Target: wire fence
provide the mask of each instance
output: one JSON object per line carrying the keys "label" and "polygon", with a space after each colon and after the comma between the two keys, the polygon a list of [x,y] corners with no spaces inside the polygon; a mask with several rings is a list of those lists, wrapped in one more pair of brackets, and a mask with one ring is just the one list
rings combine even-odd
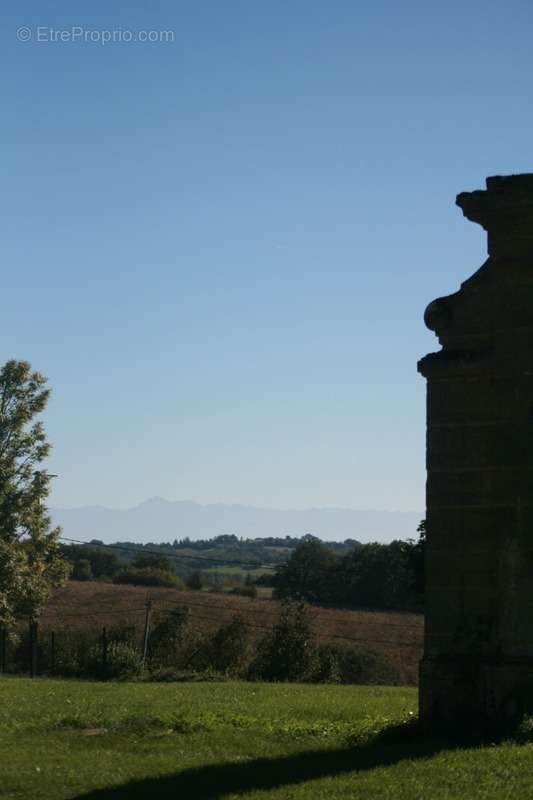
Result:
{"label": "wire fence", "polygon": [[[149,596],[144,604],[124,608],[98,608],[89,612],[63,613],[51,617],[46,613],[39,623],[20,620],[12,629],[0,628],[0,673],[28,674],[33,677],[40,675],[104,678],[120,677],[120,673],[141,672],[154,660],[151,645],[155,621],[159,626],[164,619],[181,611],[186,611],[192,632],[197,635],[203,624],[212,636],[235,618],[235,609],[225,609],[230,618],[220,615],[220,609],[214,609],[212,604],[189,596],[181,602],[162,601],[157,603]],[[387,625],[386,630],[391,629],[388,637],[382,625],[378,636],[376,624],[368,620],[360,620],[348,629],[335,632],[316,630],[315,638],[318,645],[339,644],[361,650],[381,651],[392,654],[392,661],[408,661],[408,682],[415,680],[412,676],[422,645],[422,627],[393,623]],[[250,609],[253,619],[237,611],[239,623],[256,640],[269,634],[280,618],[280,610]],[[189,666],[187,659],[181,659],[181,667]]]}

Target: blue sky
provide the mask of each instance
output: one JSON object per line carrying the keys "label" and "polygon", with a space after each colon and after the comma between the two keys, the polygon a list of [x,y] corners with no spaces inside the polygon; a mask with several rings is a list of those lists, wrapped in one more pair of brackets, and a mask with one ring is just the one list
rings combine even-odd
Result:
{"label": "blue sky", "polygon": [[[273,507],[343,506],[357,508],[422,509],[424,504],[425,385],[416,371],[416,360],[438,345],[421,320],[427,302],[452,291],[485,260],[484,233],[465,220],[453,202],[458,191],[482,188],[486,175],[533,171],[531,53],[533,10],[529,2],[374,2],[294,0],[115,2],[20,2],[3,6],[2,45],[2,313],[0,317],[0,359],[25,358],[49,377],[53,393],[45,422],[55,450],[49,468],[59,474],[51,500],[57,507],[98,503],[123,508],[153,495],[204,502],[236,502]],[[173,31],[174,42],[102,42],[99,31]],[[51,41],[54,32],[74,29],[100,41]],[[16,31],[28,27],[32,40],[18,41]]]}

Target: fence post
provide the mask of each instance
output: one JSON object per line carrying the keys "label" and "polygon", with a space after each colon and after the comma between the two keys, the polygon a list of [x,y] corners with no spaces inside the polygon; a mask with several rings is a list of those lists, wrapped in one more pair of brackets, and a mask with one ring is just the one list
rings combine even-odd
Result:
{"label": "fence post", "polygon": [[148,599],[146,603],[145,621],[143,643],[142,669],[144,670],[147,656],[149,638],[150,630],[150,623],[152,608],[152,600]]}
{"label": "fence post", "polygon": [[0,629],[0,674],[6,673],[6,662],[7,640],[7,633],[6,628],[2,626]]}
{"label": "fence post", "polygon": [[104,672],[107,666],[108,656],[108,645],[107,632],[106,627],[103,627],[102,632],[102,665]]}
{"label": "fence post", "polygon": [[37,621],[30,619],[29,626],[29,635],[30,677],[33,678],[37,676],[37,660],[38,638],[38,625]]}

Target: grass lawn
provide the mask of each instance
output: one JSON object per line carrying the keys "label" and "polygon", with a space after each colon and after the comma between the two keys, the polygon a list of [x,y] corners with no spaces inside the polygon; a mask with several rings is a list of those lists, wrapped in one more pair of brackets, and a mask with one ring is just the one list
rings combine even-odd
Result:
{"label": "grass lawn", "polygon": [[371,687],[279,685],[240,683],[144,684],[105,684],[36,679],[0,678],[0,798],[61,800],[65,798],[195,800],[246,798],[250,800],[372,798],[446,800],[453,798],[495,800],[533,796],[533,744],[512,742],[460,748],[414,733],[410,724],[402,724],[417,707],[414,689]]}

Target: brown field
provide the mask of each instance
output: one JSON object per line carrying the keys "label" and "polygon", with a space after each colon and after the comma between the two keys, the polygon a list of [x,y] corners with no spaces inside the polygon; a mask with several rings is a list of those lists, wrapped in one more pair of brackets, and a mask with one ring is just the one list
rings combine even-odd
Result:
{"label": "brown field", "polygon": [[[251,599],[225,594],[130,586],[96,582],[78,582],[72,581],[55,593],[42,618],[41,629],[46,630],[110,628],[125,622],[143,624],[147,597],[152,598],[154,612],[168,610],[177,605],[187,605],[190,609],[191,617],[200,630],[211,631],[230,620],[238,612],[258,637],[269,629],[279,616],[280,605],[277,601],[266,599]],[[419,614],[321,608],[313,607],[312,612],[315,622],[315,631],[320,641],[342,642],[360,646],[384,656],[395,664],[406,683],[415,684],[417,680],[418,662],[421,656],[423,631],[423,616]]]}

